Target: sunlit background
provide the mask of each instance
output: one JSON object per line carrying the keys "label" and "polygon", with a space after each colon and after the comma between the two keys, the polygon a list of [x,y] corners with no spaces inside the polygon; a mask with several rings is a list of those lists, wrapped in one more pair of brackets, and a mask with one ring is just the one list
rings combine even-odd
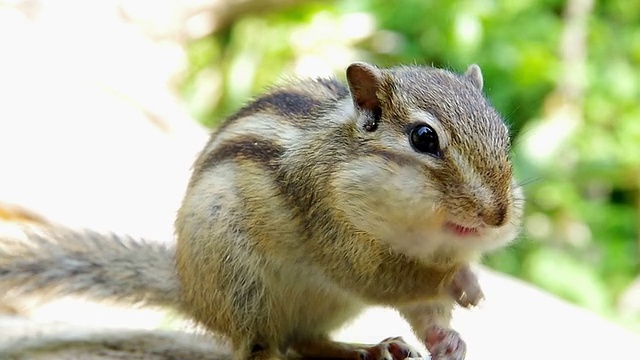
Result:
{"label": "sunlit background", "polygon": [[[190,157],[174,155],[180,151],[191,155],[204,141],[193,121],[210,128],[266,87],[294,76],[342,76],[349,61],[363,60],[386,66],[402,63],[423,63],[463,72],[469,63],[479,63],[485,78],[485,93],[510,125],[514,138],[514,162],[528,199],[522,238],[512,247],[484,259],[488,266],[525,280],[640,333],[640,31],[640,2],[625,0],[547,0],[541,1],[473,0],[438,1],[408,0],[296,1],[292,0],[76,1],[0,0],[0,126],[13,131],[0,136],[3,166],[24,171],[27,163],[48,155],[46,151],[24,155],[13,165],[9,152],[27,153],[24,137],[38,144],[51,140],[48,132],[66,125],[68,135],[75,126],[90,126],[96,137],[83,141],[100,149],[91,159],[74,163],[71,168],[88,167],[83,184],[108,174],[99,173],[117,151],[125,160],[129,149],[150,146],[137,140],[137,127],[151,127],[160,133],[185,133],[174,147],[159,147],[167,155],[164,161],[149,164],[132,158],[125,169],[132,171],[114,180],[124,183],[155,166],[165,172],[158,181],[177,181],[181,187],[186,178],[180,171],[179,180],[167,180],[173,169],[186,170]],[[15,175],[14,180],[0,180],[0,200],[28,204],[49,213],[62,214],[61,199],[69,193],[41,185],[26,186],[24,177]],[[152,126],[131,122],[112,127],[127,117],[116,115],[120,103],[82,101],[88,82],[137,107],[138,115],[151,119]],[[48,94],[73,88],[69,99],[81,116],[93,118],[91,124],[67,123],[68,117],[51,115],[60,102],[47,103]],[[74,185],[68,192],[88,194],[75,202],[77,209],[113,198],[90,186]],[[148,184],[149,192],[136,194],[152,202],[176,204],[180,193],[161,199],[162,182]],[[122,229],[133,229],[140,209],[113,206],[110,215],[130,211],[121,218]],[[49,170],[30,169],[36,178],[68,183],[58,166]],[[162,219],[162,234],[170,232],[173,213],[168,211],[150,219]],[[66,220],[87,217],[77,223],[92,224],[84,210],[71,210]],[[40,200],[56,191],[62,197],[47,203]],[[76,147],[56,156],[79,156]],[[44,118],[49,129],[28,119]],[[113,129],[131,128],[131,138]]]}

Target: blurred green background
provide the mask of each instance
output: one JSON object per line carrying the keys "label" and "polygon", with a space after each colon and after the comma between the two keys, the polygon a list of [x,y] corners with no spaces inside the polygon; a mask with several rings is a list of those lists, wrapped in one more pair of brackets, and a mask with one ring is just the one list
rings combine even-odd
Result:
{"label": "blurred green background", "polygon": [[593,1],[585,0],[555,1],[466,0],[450,1],[396,0],[356,0],[352,1],[305,1],[241,17],[210,34],[189,43],[189,68],[180,81],[181,93],[194,117],[211,127],[265,87],[296,74],[336,74],[341,78],[348,63],[356,58],[385,66],[401,63],[420,63],[462,71],[471,63],[479,63],[485,76],[485,93],[511,126],[515,143],[513,157],[519,178],[525,186],[528,200],[522,238],[510,248],[485,258],[486,265],[525,280],[640,332],[640,235],[638,231],[640,195],[640,2],[625,0]]}

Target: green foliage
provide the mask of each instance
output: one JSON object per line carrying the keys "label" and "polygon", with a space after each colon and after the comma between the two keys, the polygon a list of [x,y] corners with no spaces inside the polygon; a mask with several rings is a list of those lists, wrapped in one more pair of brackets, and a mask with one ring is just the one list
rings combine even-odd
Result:
{"label": "green foliage", "polygon": [[[598,1],[587,20],[585,69],[579,62],[566,64],[561,56],[562,34],[567,25],[564,1],[457,0],[451,1],[399,0],[354,0],[341,2],[317,2],[301,5],[283,12],[244,17],[222,32],[193,43],[189,49],[191,67],[185,75],[182,92],[194,115],[204,123],[212,126],[266,86],[296,74],[342,74],[346,65],[354,59],[363,59],[385,66],[400,63],[423,63],[463,71],[469,63],[478,63],[483,70],[486,94],[511,125],[514,138],[514,162],[518,176],[523,181],[528,200],[522,238],[510,248],[487,257],[484,261],[490,266],[527,280],[568,300],[613,318],[618,316],[617,300],[640,272],[638,221],[640,217],[640,29],[640,2],[623,0]],[[625,325],[639,329],[640,314],[618,320]],[[563,90],[568,83],[576,84],[583,94],[575,98]]]}

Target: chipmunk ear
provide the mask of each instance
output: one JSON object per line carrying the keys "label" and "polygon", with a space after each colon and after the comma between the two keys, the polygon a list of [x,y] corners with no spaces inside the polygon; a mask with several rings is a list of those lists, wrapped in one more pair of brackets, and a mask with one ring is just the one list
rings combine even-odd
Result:
{"label": "chipmunk ear", "polygon": [[374,66],[363,62],[357,62],[349,65],[346,71],[346,77],[354,104],[358,109],[372,112],[375,117],[379,117],[381,113],[380,102],[377,96],[377,92],[380,87],[382,75],[380,70]]}
{"label": "chipmunk ear", "polygon": [[464,74],[464,78],[471,82],[478,90],[482,90],[483,88],[483,76],[480,68],[479,65],[475,64],[470,64]]}

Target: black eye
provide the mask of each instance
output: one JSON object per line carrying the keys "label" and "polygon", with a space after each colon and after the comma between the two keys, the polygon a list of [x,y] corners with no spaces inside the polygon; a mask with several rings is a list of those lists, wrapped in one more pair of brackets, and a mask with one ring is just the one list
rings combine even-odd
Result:
{"label": "black eye", "polygon": [[410,142],[414,149],[419,152],[429,154],[438,157],[442,156],[437,134],[433,128],[425,124],[421,124],[416,126],[411,130],[410,135]]}

